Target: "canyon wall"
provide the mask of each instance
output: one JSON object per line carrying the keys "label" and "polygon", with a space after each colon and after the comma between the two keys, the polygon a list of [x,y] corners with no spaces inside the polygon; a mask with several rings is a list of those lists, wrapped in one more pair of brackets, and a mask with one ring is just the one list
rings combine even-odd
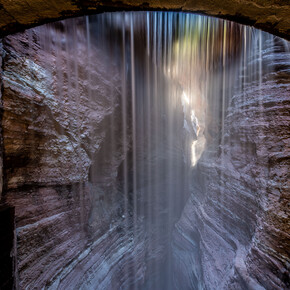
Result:
{"label": "canyon wall", "polygon": [[[116,178],[119,167],[125,156],[127,148],[122,149],[119,141],[121,133],[120,129],[110,123],[120,118],[120,74],[116,65],[112,63],[106,54],[93,46],[88,50],[84,19],[78,19],[26,31],[3,39],[3,106],[4,110],[2,118],[4,158],[4,186],[2,202],[15,208],[15,216],[17,239],[17,254],[19,278],[16,282],[20,289],[36,289],[49,287],[53,289],[82,289],[88,287],[99,289],[130,284],[130,269],[133,258],[140,256],[138,267],[142,267],[142,244],[137,248],[125,233],[121,225],[124,198],[117,188]],[[115,149],[111,147],[111,135],[116,141]],[[100,180],[95,180],[92,174],[97,170]]]}
{"label": "canyon wall", "polygon": [[289,196],[288,192],[289,166],[289,80],[290,64],[287,44],[275,37],[273,50],[269,48],[263,50],[263,73],[260,78],[255,78],[253,67],[259,67],[260,58],[250,58],[244,68],[247,72],[242,91],[235,89],[232,97],[225,102],[229,104],[225,113],[224,134],[220,133],[220,146],[208,146],[192,173],[193,187],[192,192],[174,232],[173,251],[175,263],[175,285],[185,285],[187,289],[289,289]]}
{"label": "canyon wall", "polygon": [[[19,274],[15,281],[21,289],[46,288],[57,289],[128,289],[134,284],[143,286],[146,269],[145,258],[148,237],[140,229],[137,237],[133,235],[132,216],[124,216],[124,203],[131,204],[121,193],[119,180],[126,153],[132,150],[129,139],[125,147],[121,140],[121,80],[119,68],[106,53],[87,42],[84,19],[77,19],[38,28],[4,38],[3,43],[3,114],[2,119],[4,158],[4,188],[1,201],[15,208],[18,268]],[[289,289],[289,226],[287,184],[289,160],[289,60],[284,52],[284,43],[276,38],[274,50],[264,49],[263,54],[265,72],[260,79],[249,77],[243,81],[243,91],[235,90],[233,97],[225,101],[228,105],[222,134],[219,126],[206,128],[217,136],[219,147],[209,145],[190,175],[190,185],[186,184],[182,165],[177,166],[172,179],[160,182],[148,208],[148,225],[153,243],[147,254],[157,260],[165,253],[163,244],[169,244],[170,238],[164,242],[158,222],[152,227],[152,211],[157,217],[169,215],[166,197],[170,197],[174,214],[182,208],[186,195],[182,196],[179,185],[175,191],[176,179],[191,189],[191,194],[175,227],[172,246],[175,287],[189,289]],[[183,120],[181,100],[179,98],[176,107],[180,115],[174,122],[178,147],[176,161],[183,163],[182,141]],[[158,123],[165,122],[166,109],[152,113]],[[165,150],[156,152],[152,159],[166,163]],[[153,266],[146,275],[159,279],[158,272]],[[259,58],[249,60],[248,66],[259,67]],[[154,136],[163,144],[166,149],[167,139],[163,136]],[[150,195],[154,192],[144,184],[140,175],[141,184]],[[142,61],[137,67],[143,75],[145,71]],[[161,177],[161,167],[156,167],[154,173]],[[138,205],[141,209],[146,200],[141,198]],[[140,139],[147,136],[140,130]],[[171,89],[182,95],[173,85]],[[148,103],[139,103],[141,109]],[[146,153],[139,158],[146,159]],[[218,123],[215,118],[211,124]]]}

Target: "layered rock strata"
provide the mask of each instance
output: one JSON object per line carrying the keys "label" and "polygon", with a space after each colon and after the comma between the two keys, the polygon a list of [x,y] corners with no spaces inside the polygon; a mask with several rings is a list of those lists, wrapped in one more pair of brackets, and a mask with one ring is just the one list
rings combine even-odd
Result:
{"label": "layered rock strata", "polygon": [[224,134],[220,133],[220,146],[208,146],[193,173],[192,192],[174,232],[173,252],[176,272],[175,281],[176,285],[186,285],[186,289],[289,289],[289,198],[287,181],[289,169],[289,69],[290,65],[287,44],[275,38],[272,51],[272,42],[262,53],[264,74],[257,78],[253,75],[256,71],[250,67],[259,67],[260,58],[250,58],[245,67],[242,91],[236,90],[228,101],[224,125]]}
{"label": "layered rock strata", "polygon": [[[130,127],[127,144],[121,143],[120,73],[105,53],[96,48],[86,39],[83,20],[76,20],[35,29],[4,39],[3,91],[4,185],[2,201],[15,207],[20,288],[83,289],[112,289],[136,287],[173,287],[167,275],[163,277],[164,284],[160,284],[161,267],[169,262],[173,268],[175,287],[189,289],[283,289],[289,287],[288,214],[287,178],[289,133],[288,128],[289,93],[287,89],[289,82],[289,62],[283,48],[284,43],[276,40],[273,52],[270,46],[263,51],[265,74],[260,77],[243,79],[243,91],[235,90],[234,96],[225,102],[228,106],[223,127],[220,120],[221,111],[214,113],[205,134],[208,139],[210,132],[218,136],[212,146],[208,146],[189,180],[185,174],[183,147],[183,120],[181,100],[176,103],[178,118],[173,119],[176,143],[173,175],[167,180],[162,179],[162,172],[169,156],[166,135],[159,136],[155,125],[146,129],[154,133],[154,142],[161,143],[160,150],[156,152],[150,148],[139,156],[141,164],[148,157],[149,176],[155,180],[151,189],[144,181],[144,175],[140,175],[138,209],[144,207],[145,227],[139,227],[134,237],[132,221],[132,198],[128,200],[120,193],[122,165],[130,148]],[[170,241],[169,230],[160,227],[165,220],[175,221],[184,204],[187,189],[191,184],[191,195],[175,228],[172,251],[173,263],[168,253]],[[159,124],[166,123],[167,103],[163,100],[160,112],[155,108],[149,116]],[[250,68],[260,67],[260,58],[247,59]],[[140,120],[139,144],[147,135],[142,132],[143,124]],[[128,216],[124,216],[124,202],[129,207]],[[148,99],[139,103],[140,109],[147,105]],[[144,74],[142,61],[136,67]],[[129,169],[132,170],[132,160],[127,160]],[[153,279],[144,284],[144,277]],[[172,91],[181,94],[173,85]]]}
{"label": "layered rock strata", "polygon": [[[4,172],[5,181],[2,202],[15,207],[15,214],[17,238],[17,253],[19,276],[19,288],[24,289],[54,288],[63,289],[86,289],[90,287],[97,289],[104,289],[110,285],[130,285],[132,279],[129,275],[133,257],[136,269],[142,267],[142,244],[136,247],[136,238],[128,243],[129,236],[120,225],[122,218],[123,197],[117,189],[116,179],[118,168],[125,157],[127,148],[122,148],[119,141],[121,132],[116,126],[110,127],[112,119],[119,119],[120,103],[120,80],[118,68],[108,59],[106,54],[93,46],[89,47],[86,37],[84,18],[26,31],[25,33],[7,37],[3,41],[4,56],[3,71],[3,103],[4,111],[2,119],[4,147]],[[112,149],[101,165],[97,154],[103,154],[107,147]],[[91,173],[97,171],[102,180],[94,180]],[[110,138],[113,134],[116,141],[115,148],[111,148]],[[139,255],[140,264],[136,265],[136,259]]]}

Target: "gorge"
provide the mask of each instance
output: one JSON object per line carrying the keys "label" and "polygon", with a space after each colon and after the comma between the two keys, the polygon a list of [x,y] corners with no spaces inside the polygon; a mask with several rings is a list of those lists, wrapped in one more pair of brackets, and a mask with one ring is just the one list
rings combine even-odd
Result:
{"label": "gorge", "polygon": [[1,289],[100,289],[289,289],[289,189],[288,185],[289,159],[289,79],[290,65],[289,42],[273,35],[228,21],[187,13],[165,12],[115,12],[70,19],[37,27],[3,38],[1,42],[2,60],[2,80],[3,190],[0,201],[8,208],[10,218],[15,220],[15,237],[12,222],[5,232],[14,245],[8,259],[12,276],[1,285]]}

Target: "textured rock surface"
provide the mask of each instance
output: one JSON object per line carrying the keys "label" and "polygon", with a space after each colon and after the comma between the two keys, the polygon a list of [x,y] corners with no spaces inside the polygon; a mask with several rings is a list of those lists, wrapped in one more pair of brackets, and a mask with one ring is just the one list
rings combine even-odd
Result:
{"label": "textured rock surface", "polygon": [[[4,59],[3,75],[4,87],[3,104],[5,108],[3,119],[3,134],[5,141],[5,158],[7,189],[14,188],[24,185],[43,184],[64,184],[87,181],[90,164],[89,156],[98,151],[99,145],[105,137],[102,126],[106,120],[106,116],[110,115],[114,109],[113,103],[117,105],[118,88],[114,84],[110,87],[109,79],[116,83],[117,72],[111,72],[110,68],[100,71],[104,64],[96,63],[91,76],[96,83],[88,88],[88,59],[81,57],[85,55],[86,45],[84,38],[78,51],[70,50],[69,43],[63,43],[63,50],[59,49],[62,33],[52,34],[49,30],[44,32],[39,29],[38,33],[47,33],[49,39],[55,44],[41,52],[39,44],[33,44],[33,39],[38,38],[36,32],[30,30],[25,34],[5,39],[5,50],[11,49]],[[104,96],[102,100],[90,98],[89,91],[94,97],[96,90]],[[79,39],[72,37],[69,41],[78,41]],[[73,59],[82,59],[82,63],[78,63]],[[104,59],[104,57],[96,55],[96,59]],[[62,70],[55,70],[61,66]]]}
{"label": "textured rock surface", "polygon": [[[243,93],[236,93],[229,101],[225,123],[224,143],[217,148],[211,146],[205,151],[194,172],[192,193],[186,205],[180,220],[176,225],[173,247],[175,261],[177,285],[186,281],[188,289],[289,289],[289,188],[287,184],[289,177],[289,69],[290,65],[288,57],[284,52],[284,44],[276,39],[274,52],[269,49],[263,50],[263,55],[265,72],[261,80],[251,82],[249,78],[245,83]],[[248,67],[258,65],[259,59],[248,61]]]}
{"label": "textured rock surface", "polygon": [[[144,281],[145,266],[144,249],[146,242],[141,234],[134,241],[131,224],[124,227],[122,214],[123,198],[117,190],[116,177],[125,155],[119,141],[120,128],[111,126],[113,120],[119,120],[120,86],[119,73],[116,67],[109,64],[107,56],[96,48],[86,54],[87,43],[83,36],[85,32],[72,21],[32,30],[4,39],[4,87],[3,98],[4,108],[3,121],[5,180],[3,201],[15,206],[18,248],[18,262],[21,288],[49,287],[63,289],[114,289],[120,287],[126,288]],[[194,171],[192,194],[176,227],[173,246],[175,282],[187,289],[202,287],[209,289],[279,289],[288,288],[289,241],[287,179],[289,157],[287,152],[289,141],[288,127],[289,123],[289,66],[282,51],[283,43],[276,42],[276,55],[270,50],[264,50],[265,67],[277,69],[281,72],[267,73],[263,76],[263,84],[245,81],[245,90],[228,101],[230,105],[225,123],[224,144],[218,148],[208,148]],[[152,240],[155,244],[148,251],[157,261],[163,254],[162,234],[158,227],[153,227]],[[166,204],[160,194],[151,204],[166,214]],[[180,192],[174,202],[173,208],[179,210],[183,203]],[[160,183],[160,188],[167,189],[171,187],[170,182]],[[259,67],[258,58],[252,62],[252,67]],[[179,121],[175,123],[181,134],[183,129]],[[155,280],[159,279],[158,271],[148,273],[156,276]],[[175,158],[182,160],[182,155],[180,151]],[[78,51],[70,49],[77,43]],[[112,138],[117,146],[112,148]]]}
{"label": "textured rock surface", "polygon": [[[8,37],[3,40],[4,57],[3,74],[3,101],[4,111],[2,123],[3,128],[5,181],[2,201],[15,207],[15,214],[17,237],[19,283],[20,289],[31,289],[52,286],[61,289],[86,289],[86,283],[90,283],[94,289],[103,289],[115,283],[126,285],[131,283],[126,266],[131,268],[132,257],[140,257],[140,264],[136,268],[142,267],[142,244],[137,247],[130,242],[119,224],[123,221],[121,211],[123,198],[116,189],[117,170],[124,157],[123,151],[118,146],[118,128],[110,127],[110,119],[118,117],[120,90],[119,72],[105,54],[92,46],[88,55],[83,19],[79,19],[26,31],[25,33]],[[104,148],[110,148],[110,154],[101,165],[97,154],[104,154]],[[113,133],[116,141],[116,149],[110,147],[110,137]],[[88,173],[98,170],[101,180],[96,180]]]}
{"label": "textured rock surface", "polygon": [[273,33],[289,39],[290,35],[289,7],[289,1],[279,0],[221,0],[217,1],[207,0],[188,0],[184,1],[176,0],[157,1],[157,0],[145,2],[140,0],[136,1],[129,0],[117,1],[100,1],[94,0],[90,1],[74,0],[51,1],[49,2],[42,0],[22,0],[12,1],[0,0],[0,37],[25,28],[41,24],[46,22],[84,14],[113,10],[148,10],[153,9],[180,10],[204,13],[211,16],[216,16],[251,25]]}

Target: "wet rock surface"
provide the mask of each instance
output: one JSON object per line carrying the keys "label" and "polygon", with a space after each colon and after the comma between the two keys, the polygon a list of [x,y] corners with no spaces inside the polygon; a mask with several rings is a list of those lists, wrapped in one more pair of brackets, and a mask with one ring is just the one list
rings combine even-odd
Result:
{"label": "wet rock surface", "polygon": [[[264,73],[260,81],[246,82],[242,92],[233,94],[226,112],[223,142],[217,147],[207,147],[193,173],[193,183],[192,192],[174,232],[173,253],[175,261],[176,279],[177,285],[186,282],[188,289],[289,289],[289,197],[287,185],[289,162],[289,60],[283,43],[276,39],[273,51],[264,49],[263,54],[264,64],[269,70]],[[259,61],[254,59],[252,65]]]}
{"label": "wet rock surface", "polygon": [[[122,195],[119,188],[125,185],[120,181],[127,153],[132,151],[131,128],[127,128],[129,133],[127,143],[122,143],[120,72],[105,52],[89,45],[83,19],[38,28],[4,39],[3,91],[4,187],[2,201],[15,207],[19,280],[19,288],[84,289],[130,289],[133,285],[145,289],[157,287],[184,289],[289,289],[289,254],[288,250],[289,226],[287,185],[289,137],[289,61],[285,55],[283,42],[276,39],[274,50],[264,50],[265,72],[261,80],[243,79],[243,91],[235,90],[232,98],[226,101],[227,107],[222,135],[220,121],[220,112],[213,113],[205,131],[206,138],[218,138],[205,151],[188,179],[183,153],[184,113],[180,97],[174,105],[178,115],[160,136],[154,124],[141,123],[143,108],[148,105],[149,117],[159,124],[166,123],[165,115],[173,109],[163,99],[161,109],[150,110],[155,99],[149,88],[150,103],[146,97],[137,104],[140,119],[137,123],[136,146],[141,154],[135,158],[149,173],[137,175],[139,217],[133,217],[133,198]],[[167,161],[170,139],[166,134],[175,127],[175,159]],[[142,61],[136,65],[141,75],[148,73],[153,80],[157,72],[155,64],[147,72]],[[171,280],[158,276],[167,262],[173,269]],[[164,164],[171,161],[175,164],[170,176],[163,173]],[[176,222],[171,248],[171,231],[159,225]],[[181,96],[181,90],[172,85],[169,90]],[[253,67],[259,67],[259,58],[248,62]],[[167,251],[172,251],[172,258],[164,259]],[[151,133],[155,143],[146,143]],[[133,166],[133,160],[127,160],[129,169]],[[123,215],[126,202],[129,215]],[[191,194],[186,203],[188,186]],[[186,205],[178,222],[178,217],[184,205]],[[132,187],[133,181],[129,180],[127,186]],[[151,178],[151,187],[145,183]],[[133,218],[138,219],[134,229]]]}
{"label": "wet rock surface", "polygon": [[[63,289],[86,289],[90,287],[97,289],[104,289],[111,285],[130,285],[133,276],[128,276],[131,271],[121,272],[120,268],[131,268],[132,258],[140,257],[140,262],[136,267],[142,267],[142,244],[132,250],[133,242],[128,243],[128,237],[120,225],[122,212],[123,197],[117,190],[117,172],[126,152],[116,143],[115,148],[111,147],[111,135],[118,141],[120,134],[117,127],[112,127],[110,122],[115,118],[119,118],[120,102],[120,82],[118,69],[103,52],[92,47],[88,54],[83,22],[80,18],[78,25],[83,28],[75,29],[75,21],[46,26],[8,37],[3,40],[3,104],[4,110],[2,121],[4,148],[4,176],[5,182],[2,202],[15,207],[15,215],[17,238],[17,253],[20,289],[31,289],[49,287]],[[111,151],[102,164],[99,163],[98,154],[103,154],[107,147]],[[97,180],[89,173],[97,170],[101,178]]]}

